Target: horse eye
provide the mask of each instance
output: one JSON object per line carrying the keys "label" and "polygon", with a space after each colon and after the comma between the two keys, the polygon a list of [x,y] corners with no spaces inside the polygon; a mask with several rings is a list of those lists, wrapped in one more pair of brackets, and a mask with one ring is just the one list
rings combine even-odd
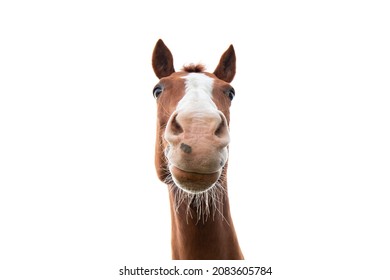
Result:
{"label": "horse eye", "polygon": [[235,91],[234,88],[230,87],[232,88],[230,88],[225,92],[227,96],[228,96],[230,100],[234,100],[233,99],[235,95]]}
{"label": "horse eye", "polygon": [[162,89],[161,85],[156,85],[153,90],[153,94],[154,98],[158,98],[158,96],[162,93],[163,89]]}

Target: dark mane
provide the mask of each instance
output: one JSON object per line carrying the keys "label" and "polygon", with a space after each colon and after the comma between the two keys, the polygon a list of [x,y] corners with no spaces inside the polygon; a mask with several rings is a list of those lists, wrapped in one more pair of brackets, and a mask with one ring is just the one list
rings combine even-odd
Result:
{"label": "dark mane", "polygon": [[201,64],[187,64],[189,65],[184,65],[182,69],[183,71],[191,73],[192,72],[198,73],[206,71],[205,70],[205,66]]}

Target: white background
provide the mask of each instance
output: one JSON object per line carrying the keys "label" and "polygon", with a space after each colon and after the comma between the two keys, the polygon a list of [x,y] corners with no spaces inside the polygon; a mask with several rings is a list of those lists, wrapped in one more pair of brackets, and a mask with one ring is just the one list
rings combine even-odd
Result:
{"label": "white background", "polygon": [[390,10],[384,1],[296,1],[224,1],[1,1],[0,9],[0,279],[125,279],[118,276],[118,269],[125,266],[170,264],[170,222],[167,187],[157,180],[154,167],[155,115],[156,106],[151,92],[157,81],[151,67],[151,54],[157,39],[162,38],[174,55],[176,70],[186,63],[202,62],[213,72],[222,53],[233,43],[237,57],[237,74],[233,84],[237,92],[231,110],[231,139],[228,178],[232,213],[242,250],[251,264],[272,265],[274,273],[270,279],[390,279],[389,207],[390,167]]}

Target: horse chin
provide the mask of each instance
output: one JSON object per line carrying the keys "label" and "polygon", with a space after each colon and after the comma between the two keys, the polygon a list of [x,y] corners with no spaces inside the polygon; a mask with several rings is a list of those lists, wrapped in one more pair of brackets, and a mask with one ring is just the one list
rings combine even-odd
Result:
{"label": "horse chin", "polygon": [[192,193],[192,194],[205,192],[213,187],[216,183],[221,175],[222,169],[216,172],[210,173],[200,173],[185,171],[175,166],[171,166],[170,171],[172,175],[172,179],[179,188],[188,193]]}

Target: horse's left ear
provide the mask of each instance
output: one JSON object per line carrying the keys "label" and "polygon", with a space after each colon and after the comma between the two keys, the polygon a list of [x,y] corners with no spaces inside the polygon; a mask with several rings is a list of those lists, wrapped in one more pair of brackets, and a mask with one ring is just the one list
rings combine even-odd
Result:
{"label": "horse's left ear", "polygon": [[156,75],[159,79],[166,77],[172,74],[175,70],[173,64],[173,58],[172,54],[168,48],[161,39],[159,39],[156,44],[153,52],[152,59],[152,64],[154,71]]}
{"label": "horse's left ear", "polygon": [[236,59],[235,52],[232,44],[230,46],[222,55],[218,65],[215,70],[214,73],[218,78],[227,82],[230,83],[233,79],[235,75],[236,69]]}

